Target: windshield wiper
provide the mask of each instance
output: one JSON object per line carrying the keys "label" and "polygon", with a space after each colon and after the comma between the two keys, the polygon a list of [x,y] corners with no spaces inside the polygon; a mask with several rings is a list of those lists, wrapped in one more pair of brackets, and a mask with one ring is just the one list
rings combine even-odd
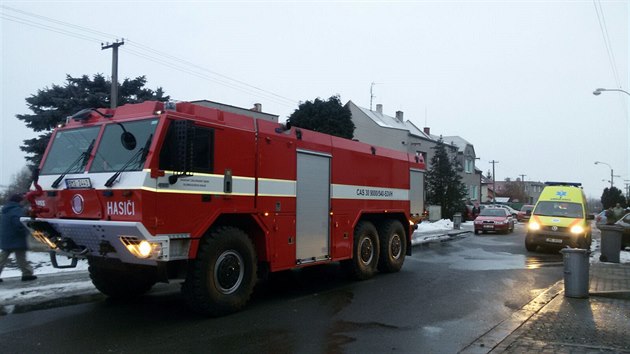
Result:
{"label": "windshield wiper", "polygon": [[51,185],[52,188],[57,188],[65,176],[76,167],[79,162],[81,162],[79,169],[85,167],[93,149],[95,143],[95,139],[93,139],[90,144],[86,151],[81,153],[78,157]]}
{"label": "windshield wiper", "polygon": [[115,183],[120,174],[126,170],[136,159],[140,158],[138,163],[140,164],[144,162],[148,154],[149,147],[152,139],[153,134],[151,134],[145,143],[144,147],[140,149],[118,170],[106,181],[105,186],[110,187]]}

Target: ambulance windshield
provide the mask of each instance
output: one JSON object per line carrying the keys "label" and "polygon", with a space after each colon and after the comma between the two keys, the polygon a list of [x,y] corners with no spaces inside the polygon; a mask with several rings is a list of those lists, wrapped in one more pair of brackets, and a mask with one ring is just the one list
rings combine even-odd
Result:
{"label": "ambulance windshield", "polygon": [[547,216],[557,217],[580,218],[584,218],[583,210],[581,204],[577,203],[566,202],[548,201],[540,201],[536,207],[533,213],[534,215]]}
{"label": "ambulance windshield", "polygon": [[93,127],[81,128],[77,129],[58,131],[55,136],[49,153],[40,172],[41,175],[83,172],[85,165],[80,163],[74,163],[83,153],[87,151],[90,145],[96,138],[100,129],[99,125]]}
{"label": "ambulance windshield", "polygon": [[[106,127],[94,157],[94,161],[89,172],[107,172],[118,171],[126,165],[125,170],[131,171],[142,169],[144,162],[142,156],[147,154],[138,154],[139,150],[144,148],[145,142],[150,141],[150,137],[154,134],[158,122],[157,118],[138,121],[109,123]],[[132,156],[136,156],[135,161],[129,161]]]}

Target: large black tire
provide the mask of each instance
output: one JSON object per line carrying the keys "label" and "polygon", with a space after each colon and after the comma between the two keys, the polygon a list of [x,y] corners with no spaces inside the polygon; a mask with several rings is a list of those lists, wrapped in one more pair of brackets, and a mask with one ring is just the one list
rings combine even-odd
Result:
{"label": "large black tire", "polygon": [[182,289],[182,293],[191,309],[201,314],[214,317],[228,314],[238,311],[246,305],[253,290],[256,280],[257,262],[253,244],[249,238],[242,230],[232,227],[221,227],[214,230],[202,240],[198,250],[197,259],[191,262],[186,280]]}
{"label": "large black tire", "polygon": [[374,225],[368,221],[360,221],[355,228],[354,232],[353,253],[353,258],[342,262],[342,264],[348,271],[353,278],[360,280],[365,280],[370,278],[376,273],[380,251],[378,234]]}
{"label": "large black tire", "polygon": [[378,265],[377,267],[379,271],[389,273],[394,272],[398,272],[401,268],[404,262],[407,250],[407,243],[405,231],[402,224],[396,220],[386,220],[379,225],[378,231],[380,247],[380,255]]}
{"label": "large black tire", "polygon": [[530,236],[526,236],[525,241],[525,246],[527,250],[528,251],[532,252],[536,251],[537,247],[537,245],[531,240]]}
{"label": "large black tire", "polygon": [[127,299],[137,297],[144,294],[149,291],[156,282],[155,276],[148,272],[129,270],[114,270],[90,264],[88,271],[93,284],[102,293],[112,298],[119,299]]}

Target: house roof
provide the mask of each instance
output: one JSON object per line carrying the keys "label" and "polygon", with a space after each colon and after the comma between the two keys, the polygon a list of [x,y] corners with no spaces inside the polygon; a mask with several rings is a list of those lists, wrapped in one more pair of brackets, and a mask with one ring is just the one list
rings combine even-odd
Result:
{"label": "house roof", "polygon": [[381,127],[385,128],[401,130],[406,131],[413,136],[430,140],[434,140],[414,125],[409,121],[403,122],[394,117],[389,116],[380,112],[371,110],[366,108],[360,107],[350,100],[347,104],[351,104],[360,110],[363,114],[369,118],[375,123]]}
{"label": "house roof", "polygon": [[444,143],[449,144],[456,146],[459,150],[460,152],[464,152],[467,145],[473,146],[469,142],[459,136],[443,136],[442,138],[444,142]]}

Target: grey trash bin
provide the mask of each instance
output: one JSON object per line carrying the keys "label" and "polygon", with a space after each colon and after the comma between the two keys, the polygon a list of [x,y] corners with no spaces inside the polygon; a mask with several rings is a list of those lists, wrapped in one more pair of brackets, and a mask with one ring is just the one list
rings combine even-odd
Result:
{"label": "grey trash bin", "polygon": [[590,251],[585,249],[580,249],[566,248],[559,251],[563,254],[564,272],[564,280],[565,296],[575,298],[587,298],[589,294],[589,259]]}
{"label": "grey trash bin", "polygon": [[461,226],[462,220],[462,214],[460,213],[455,213],[453,216],[453,228],[459,230]]}
{"label": "grey trash bin", "polygon": [[604,262],[619,263],[620,261],[620,256],[621,244],[623,232],[623,227],[616,225],[601,225],[597,227],[601,230],[601,250],[600,261]]}

